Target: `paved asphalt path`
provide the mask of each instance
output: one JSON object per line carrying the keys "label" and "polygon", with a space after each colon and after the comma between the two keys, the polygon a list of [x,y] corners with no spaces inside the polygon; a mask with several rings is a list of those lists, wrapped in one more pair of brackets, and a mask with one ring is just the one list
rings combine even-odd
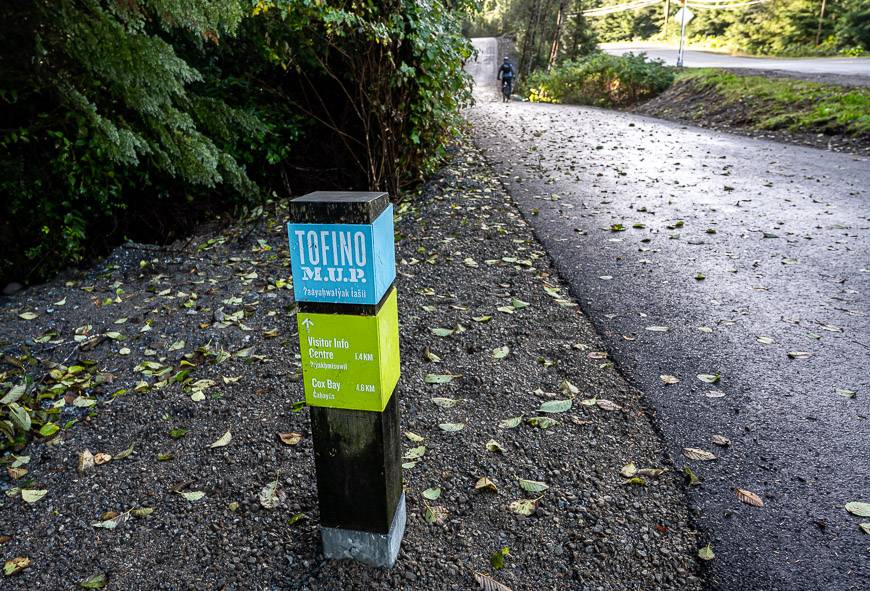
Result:
{"label": "paved asphalt path", "polygon": [[[684,67],[693,67],[744,68],[766,70],[780,70],[812,74],[833,74],[870,77],[870,58],[831,57],[813,58],[782,58],[733,56],[728,54],[697,50],[685,50],[684,55]],[[638,53],[643,52],[652,58],[660,59],[670,65],[675,65],[679,49],[653,44],[627,43],[629,44],[602,44],[602,49],[609,54],[620,55],[630,52]]]}
{"label": "paved asphalt path", "polygon": [[[491,82],[497,58],[494,39],[477,39],[480,59],[468,67],[477,80],[478,104],[469,112],[476,138],[607,344],[619,368],[645,395],[677,467],[689,466],[704,480],[688,496],[717,556],[710,566],[710,588],[738,591],[811,590],[840,591],[870,588],[870,537],[859,530],[860,519],[846,513],[843,504],[855,500],[870,501],[870,322],[868,318],[870,270],[870,161],[848,155],[751,139],[618,112],[589,108],[514,102],[502,105]],[[735,487],[751,490],[764,498],[763,509],[739,502]],[[681,454],[685,446],[715,452],[716,461],[691,461]],[[713,434],[730,438],[731,447],[720,447],[710,441]],[[706,384],[698,374],[721,374],[719,383]],[[679,383],[666,386],[661,375],[677,376]],[[790,358],[789,352],[807,352],[808,358]],[[622,224],[624,231],[611,231],[612,224]]]}

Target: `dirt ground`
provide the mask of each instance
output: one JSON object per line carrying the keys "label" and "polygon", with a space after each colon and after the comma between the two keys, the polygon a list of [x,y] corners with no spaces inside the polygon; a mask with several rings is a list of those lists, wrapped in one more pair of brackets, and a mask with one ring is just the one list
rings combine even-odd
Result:
{"label": "dirt ground", "polygon": [[[29,289],[0,302],[0,379],[8,390],[26,374],[41,385],[55,385],[73,373],[91,375],[78,388],[40,402],[60,408],[56,421],[65,429],[5,456],[0,491],[0,556],[4,562],[18,557],[30,560],[26,569],[1,579],[3,591],[73,589],[90,577],[105,575],[108,589],[457,590],[475,588],[474,572],[486,573],[513,590],[699,589],[702,570],[696,562],[699,541],[686,505],[683,476],[673,470],[638,393],[615,371],[593,329],[568,295],[539,244],[477,150],[463,147],[435,180],[397,209],[397,254],[403,378],[398,389],[403,429],[424,440],[405,442],[405,451],[425,445],[425,454],[404,468],[409,520],[398,563],[391,571],[323,559],[319,548],[318,516],[308,414],[296,404],[303,399],[283,206],[224,231],[207,233],[173,249],[127,244],[94,269]],[[114,455],[80,473],[76,470],[84,451]],[[539,413],[542,403],[570,399],[568,412]],[[261,498],[268,484],[276,483],[275,508],[266,508]],[[6,473],[16,458],[29,458],[26,475]],[[527,493],[519,478],[544,483],[546,490]],[[450,383],[427,384],[428,374],[452,375]],[[491,559],[508,547],[503,569],[494,569]],[[474,490],[481,477],[491,478],[495,489]],[[421,492],[440,487],[440,498],[427,501]],[[525,498],[530,517],[511,512]],[[439,424],[463,424],[462,430],[447,432]]]}

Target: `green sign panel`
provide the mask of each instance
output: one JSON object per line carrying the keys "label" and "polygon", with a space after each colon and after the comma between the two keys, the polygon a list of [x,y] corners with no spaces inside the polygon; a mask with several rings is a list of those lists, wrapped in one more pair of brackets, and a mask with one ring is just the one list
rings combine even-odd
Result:
{"label": "green sign panel", "polygon": [[397,297],[395,287],[391,289],[379,311],[375,316],[362,316],[342,314],[302,313],[297,314],[306,401],[307,405],[382,412],[389,400],[400,376]]}

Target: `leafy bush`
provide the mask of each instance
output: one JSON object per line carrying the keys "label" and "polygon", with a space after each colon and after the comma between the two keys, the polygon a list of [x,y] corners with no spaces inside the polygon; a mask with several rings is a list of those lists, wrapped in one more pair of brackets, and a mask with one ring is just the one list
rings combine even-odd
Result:
{"label": "leafy bush", "polygon": [[0,8],[0,129],[0,279],[32,282],[108,249],[126,238],[148,242],[164,241],[189,232],[196,220],[221,211],[252,206],[269,195],[297,193],[316,188],[388,189],[393,195],[431,169],[457,125],[459,110],[471,96],[462,66],[472,50],[458,31],[471,0],[394,0],[359,3],[300,0],[35,0],[4,2]]}
{"label": "leafy bush", "polygon": [[527,84],[529,100],[537,102],[559,102],[610,107],[628,107],[653,97],[670,87],[674,79],[674,71],[657,60],[647,60],[645,54],[617,56],[597,53],[579,60],[563,62],[549,71],[534,72]]}

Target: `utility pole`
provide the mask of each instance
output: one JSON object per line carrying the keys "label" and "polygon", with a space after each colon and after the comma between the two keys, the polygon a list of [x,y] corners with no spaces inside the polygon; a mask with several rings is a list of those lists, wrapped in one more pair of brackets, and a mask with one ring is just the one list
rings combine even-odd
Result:
{"label": "utility pole", "polygon": [[815,40],[815,44],[817,47],[820,43],[820,38],[822,30],[823,21],[825,13],[826,5],[826,0],[821,0],[821,5],[819,18],[817,32]]}
{"label": "utility pole", "polygon": [[683,61],[684,45],[686,24],[688,8],[686,0],[681,0],[681,8],[680,13],[681,19],[681,29],[678,56],[676,66],[679,67],[683,67]]}

